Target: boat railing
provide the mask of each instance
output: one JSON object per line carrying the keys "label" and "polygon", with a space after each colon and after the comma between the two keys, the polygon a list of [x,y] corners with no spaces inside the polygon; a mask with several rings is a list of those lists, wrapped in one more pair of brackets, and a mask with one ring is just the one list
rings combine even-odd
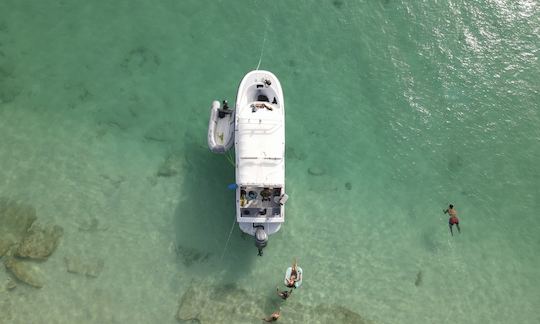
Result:
{"label": "boat railing", "polygon": [[236,129],[237,133],[249,132],[250,134],[257,133],[269,134],[278,131],[283,125],[281,121],[272,121],[268,122],[265,118],[264,123],[258,119],[247,119],[240,122]]}
{"label": "boat railing", "polygon": [[262,118],[251,118],[242,117],[238,118],[238,124],[261,125],[275,125],[279,124],[279,125],[283,123],[283,119],[281,118],[266,118],[268,117]]}
{"label": "boat railing", "polygon": [[244,156],[239,158],[242,160],[262,160],[279,161],[284,159],[281,157],[268,157],[264,156],[259,157],[251,156]]}

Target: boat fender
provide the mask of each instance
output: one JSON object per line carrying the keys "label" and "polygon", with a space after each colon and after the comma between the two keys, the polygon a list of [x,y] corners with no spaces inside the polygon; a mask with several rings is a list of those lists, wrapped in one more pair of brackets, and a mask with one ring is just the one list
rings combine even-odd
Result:
{"label": "boat fender", "polygon": [[290,197],[286,194],[283,194],[280,199],[279,201],[280,205],[284,205],[287,201],[289,198]]}

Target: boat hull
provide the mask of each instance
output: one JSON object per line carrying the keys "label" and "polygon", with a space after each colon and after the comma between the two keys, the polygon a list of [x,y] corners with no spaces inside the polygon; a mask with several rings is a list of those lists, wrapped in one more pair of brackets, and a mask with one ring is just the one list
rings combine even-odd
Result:
{"label": "boat hull", "polygon": [[254,236],[257,229],[262,227],[267,234],[274,234],[279,230],[285,219],[284,199],[285,195],[285,108],[283,92],[279,81],[275,75],[267,71],[256,70],[246,74],[240,84],[236,100],[235,132],[236,178],[236,215],[241,231]]}

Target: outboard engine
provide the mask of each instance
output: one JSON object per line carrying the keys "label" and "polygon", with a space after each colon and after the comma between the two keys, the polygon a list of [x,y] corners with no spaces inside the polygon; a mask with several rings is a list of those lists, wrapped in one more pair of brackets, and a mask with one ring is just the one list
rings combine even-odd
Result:
{"label": "outboard engine", "polygon": [[259,225],[260,226],[256,226],[255,237],[255,245],[258,249],[258,256],[262,256],[263,254],[263,248],[267,246],[268,240],[268,236],[266,232],[264,231],[264,227]]}

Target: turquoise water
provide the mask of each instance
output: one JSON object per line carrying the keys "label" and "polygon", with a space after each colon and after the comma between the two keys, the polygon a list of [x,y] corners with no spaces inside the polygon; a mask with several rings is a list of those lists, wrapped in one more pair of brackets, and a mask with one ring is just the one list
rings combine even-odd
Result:
{"label": "turquoise water", "polygon": [[[282,323],[327,323],[329,315],[337,323],[538,323],[540,230],[536,213],[540,206],[539,53],[540,18],[538,1],[239,1],[161,1],[151,4],[141,1],[0,1],[0,195],[35,206],[39,222],[59,224],[65,229],[61,244],[47,261],[36,264],[46,281],[38,290],[20,283],[11,291],[3,284],[12,274],[0,270],[0,323],[177,323],[176,313],[190,287],[234,287],[246,295],[227,299],[228,307],[211,298],[194,296],[200,323],[256,323],[279,307],[273,292],[294,256],[304,270],[304,283],[281,308]],[[242,236],[236,225],[228,238],[234,218],[234,193],[226,188],[234,179],[234,169],[223,156],[214,155],[205,147],[210,100],[226,98],[233,103],[237,85],[245,73],[259,65],[276,74],[284,87],[287,124],[287,221],[260,258],[250,238]],[[102,259],[105,266],[96,279],[66,272],[64,258],[75,255]],[[461,234],[450,235],[443,210],[450,202],[456,206],[461,220]],[[177,172],[157,176],[165,162]],[[309,169],[319,168],[323,175],[311,175]]]}

